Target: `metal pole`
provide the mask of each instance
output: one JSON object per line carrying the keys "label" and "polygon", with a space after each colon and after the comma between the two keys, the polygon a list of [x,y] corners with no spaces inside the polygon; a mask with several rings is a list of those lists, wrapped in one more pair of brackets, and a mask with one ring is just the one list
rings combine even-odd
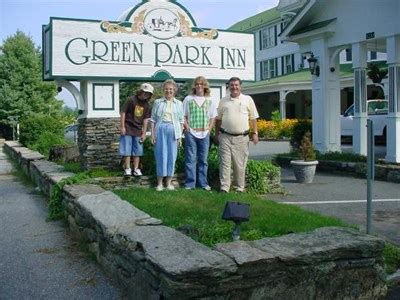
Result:
{"label": "metal pole", "polygon": [[375,157],[374,140],[373,121],[369,119],[367,121],[367,234],[372,234],[372,181],[374,180],[375,166]]}

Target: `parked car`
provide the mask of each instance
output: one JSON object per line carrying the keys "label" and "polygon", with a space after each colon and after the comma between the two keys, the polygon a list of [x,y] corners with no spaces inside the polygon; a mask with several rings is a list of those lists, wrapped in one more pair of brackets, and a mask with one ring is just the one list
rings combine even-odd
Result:
{"label": "parked car", "polygon": [[[384,138],[386,135],[387,122],[388,104],[388,100],[378,99],[372,99],[367,101],[368,118],[373,121],[374,131],[374,136],[380,136]],[[341,136],[353,136],[353,130],[354,104],[352,104],[344,113],[341,117]]]}
{"label": "parked car", "polygon": [[78,137],[78,124],[72,124],[67,126],[66,126],[64,130],[64,138],[67,140],[72,142],[77,143]]}

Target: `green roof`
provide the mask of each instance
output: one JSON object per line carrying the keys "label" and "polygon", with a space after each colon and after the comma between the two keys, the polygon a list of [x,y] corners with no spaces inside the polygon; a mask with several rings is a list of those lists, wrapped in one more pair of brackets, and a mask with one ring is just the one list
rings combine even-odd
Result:
{"label": "green roof", "polygon": [[311,31],[321,28],[322,28],[326,26],[332,22],[336,20],[336,18],[332,18],[334,19],[331,19],[308,25],[308,26],[301,28],[290,33],[290,35],[295,35]]}
{"label": "green roof", "polygon": [[273,9],[270,9],[250,17],[236,23],[228,28],[228,30],[244,32],[250,32],[254,29],[275,20],[280,18],[280,14],[278,10],[275,8],[271,8]]}
{"label": "green roof", "polygon": [[260,86],[271,85],[280,83],[284,83],[302,81],[311,81],[311,75],[309,70],[307,69],[302,69],[302,70],[281,76],[275,77],[270,79],[249,83],[245,83],[243,84],[243,88],[255,87]]}
{"label": "green roof", "polygon": [[[243,88],[248,88],[262,86],[277,84],[281,83],[298,82],[311,81],[311,75],[309,69],[303,69],[298,71],[269,79],[261,81],[252,82],[250,83],[248,82],[243,84]],[[351,63],[349,64],[340,64],[340,76],[345,77],[352,76],[353,72],[352,65]]]}

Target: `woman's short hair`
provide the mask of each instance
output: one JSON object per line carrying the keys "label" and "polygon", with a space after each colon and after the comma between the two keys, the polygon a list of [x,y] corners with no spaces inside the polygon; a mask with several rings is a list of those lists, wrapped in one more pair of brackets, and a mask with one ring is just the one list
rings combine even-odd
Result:
{"label": "woman's short hair", "polygon": [[196,94],[196,90],[195,85],[198,81],[199,82],[203,83],[203,87],[204,93],[205,96],[209,96],[211,91],[210,92],[209,84],[207,80],[204,76],[199,76],[195,78],[192,83],[192,94],[194,95]]}
{"label": "woman's short hair", "polygon": [[171,79],[169,79],[165,80],[162,84],[162,88],[164,91],[165,86],[169,85],[173,85],[174,87],[175,93],[177,92],[178,88],[178,86],[175,81]]}

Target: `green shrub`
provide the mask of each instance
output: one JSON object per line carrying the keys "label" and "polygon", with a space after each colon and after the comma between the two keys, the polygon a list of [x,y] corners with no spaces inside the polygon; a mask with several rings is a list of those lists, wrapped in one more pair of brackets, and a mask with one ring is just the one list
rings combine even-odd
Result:
{"label": "green shrub", "polygon": [[48,132],[46,131],[41,133],[36,141],[29,145],[30,148],[39,152],[47,157],[48,157],[50,148],[55,145],[63,145],[67,144],[63,136],[61,136],[58,134],[52,132]]}
{"label": "green shrub", "polygon": [[270,193],[274,187],[269,184],[269,181],[273,181],[280,177],[280,167],[275,166],[269,161],[264,161],[248,160],[246,171],[246,188],[248,192],[257,193],[257,194]]}
{"label": "green shrub", "polygon": [[384,253],[383,253],[385,265],[386,272],[389,274],[396,272],[400,267],[400,248],[394,245],[395,244],[386,243],[385,246]]}
{"label": "green shrub", "polygon": [[299,146],[298,153],[299,157],[305,161],[314,161],[316,158],[316,153],[313,145],[311,142],[311,134],[308,130],[304,135],[301,141],[300,148]]}
{"label": "green shrub", "polygon": [[216,189],[219,188],[220,183],[219,178],[219,160],[218,147],[214,145],[212,145],[209,151],[208,160],[208,179],[209,185]]}
{"label": "green shrub", "polygon": [[[64,127],[62,121],[51,116],[42,114],[38,114],[29,117],[21,121],[20,126],[20,135],[19,139],[22,144],[30,148],[34,145],[36,145],[36,148],[47,148],[44,146],[39,146],[38,143],[39,142],[47,143],[51,141],[58,141],[62,140],[64,135],[63,131]],[[49,135],[45,135],[46,132]]]}
{"label": "green shrub", "polygon": [[293,132],[290,140],[290,144],[293,150],[296,151],[298,150],[301,144],[301,140],[308,130],[311,134],[311,140],[312,138],[312,124],[310,120],[300,120],[294,125],[293,130]]}
{"label": "green shrub", "polygon": [[271,120],[277,123],[281,122],[282,120],[281,115],[279,110],[274,110],[273,112],[272,110],[271,116]]}
{"label": "green shrub", "polygon": [[366,156],[355,153],[347,152],[332,151],[330,152],[322,153],[318,153],[317,156],[318,160],[328,160],[346,162],[366,162],[367,159]]}

